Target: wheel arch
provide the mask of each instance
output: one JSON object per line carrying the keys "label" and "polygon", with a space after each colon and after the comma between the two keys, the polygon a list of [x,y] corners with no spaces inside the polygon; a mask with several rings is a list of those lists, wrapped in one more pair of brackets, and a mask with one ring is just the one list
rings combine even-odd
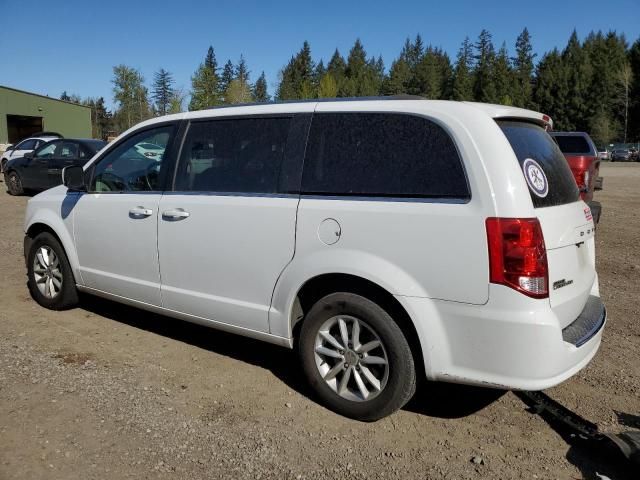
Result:
{"label": "wheel arch", "polygon": [[79,269],[79,264],[76,250],[74,246],[73,240],[68,228],[60,218],[56,218],[52,212],[47,210],[28,220],[25,226],[24,253],[26,258],[28,250],[34,238],[41,233],[47,232],[53,235],[59,242],[64,250],[72,270],[76,284],[81,283],[81,275]]}
{"label": "wheel arch", "polygon": [[315,275],[300,285],[296,292],[292,306],[288,311],[288,318],[292,343],[296,343],[299,336],[299,332],[304,320],[304,314],[319,300],[330,293],[345,292],[360,295],[376,303],[388,313],[400,327],[406,337],[412,352],[417,371],[418,378],[424,378],[424,360],[422,344],[413,320],[406,309],[395,295],[374,281],[354,274],[334,272]]}

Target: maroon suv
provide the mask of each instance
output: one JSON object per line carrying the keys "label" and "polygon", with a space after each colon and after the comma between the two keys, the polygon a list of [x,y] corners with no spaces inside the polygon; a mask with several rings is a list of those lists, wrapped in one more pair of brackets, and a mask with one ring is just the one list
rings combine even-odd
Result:
{"label": "maroon suv", "polygon": [[594,220],[598,224],[601,213],[601,204],[593,200],[593,196],[596,185],[596,181],[599,175],[600,159],[596,146],[588,134],[583,132],[560,132],[552,131],[548,133],[555,139],[566,159],[569,165],[580,191],[581,199],[587,203],[591,209]]}

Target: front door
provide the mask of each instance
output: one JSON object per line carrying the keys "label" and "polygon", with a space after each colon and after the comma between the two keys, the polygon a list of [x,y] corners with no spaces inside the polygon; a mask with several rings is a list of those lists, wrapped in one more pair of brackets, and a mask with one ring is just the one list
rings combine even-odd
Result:
{"label": "front door", "polygon": [[46,144],[35,151],[32,157],[27,159],[23,167],[22,175],[23,187],[31,189],[42,190],[50,187],[50,167],[54,164],[59,153],[62,142],[61,140],[56,140]]}
{"label": "front door", "polygon": [[79,153],[80,149],[79,144],[73,141],[65,140],[60,142],[60,146],[53,157],[49,159],[48,170],[48,187],[50,188],[62,184],[62,169],[68,166],[77,165],[79,160]]}
{"label": "front door", "polygon": [[293,256],[295,239],[295,223],[298,194],[283,194],[281,169],[283,158],[290,156],[285,151],[292,118],[265,118],[222,119],[192,122],[183,143],[173,191],[163,195],[159,206],[158,243],[161,271],[163,304],[166,308],[198,317],[262,332],[268,331],[268,315],[272,293],[278,277]]}
{"label": "front door", "polygon": [[89,169],[91,178],[88,193],[81,195],[72,210],[74,217],[74,232],[83,286],[153,305],[161,305],[157,241],[158,206],[162,194],[164,170],[169,168],[167,156],[151,159],[139,153],[137,145],[150,141],[166,149],[172,139],[175,126],[164,126],[136,133],[120,142],[99,159]]}

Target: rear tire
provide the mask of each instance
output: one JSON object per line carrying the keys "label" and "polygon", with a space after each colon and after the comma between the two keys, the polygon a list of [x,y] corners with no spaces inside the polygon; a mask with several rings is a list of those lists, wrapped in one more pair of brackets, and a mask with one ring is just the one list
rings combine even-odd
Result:
{"label": "rear tire", "polygon": [[37,303],[46,308],[53,310],[63,310],[75,306],[78,302],[78,294],[73,273],[65,252],[58,240],[50,232],[43,232],[35,237],[32,242],[27,255],[28,287],[32,296]]}
{"label": "rear tire", "polygon": [[299,353],[307,380],[322,402],[333,411],[350,418],[363,421],[375,421],[391,414],[406,404],[416,391],[416,372],[412,352],[402,331],[387,312],[369,299],[352,293],[333,293],[322,298],[310,309],[303,322],[299,344]]}
{"label": "rear tire", "polygon": [[24,194],[24,189],[22,185],[21,179],[19,175],[16,171],[10,171],[6,177],[8,191],[11,195],[15,196],[19,196]]}

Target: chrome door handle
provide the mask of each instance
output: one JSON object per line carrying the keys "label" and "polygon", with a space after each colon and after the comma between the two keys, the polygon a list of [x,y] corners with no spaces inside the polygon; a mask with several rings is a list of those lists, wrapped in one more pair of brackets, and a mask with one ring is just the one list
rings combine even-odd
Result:
{"label": "chrome door handle", "polygon": [[189,212],[185,211],[182,209],[178,208],[178,209],[167,210],[163,212],[162,213],[163,218],[169,220],[179,220],[184,219],[190,216]]}
{"label": "chrome door handle", "polygon": [[130,216],[135,217],[148,217],[152,215],[153,214],[153,210],[138,206],[139,207],[131,208],[129,211]]}

